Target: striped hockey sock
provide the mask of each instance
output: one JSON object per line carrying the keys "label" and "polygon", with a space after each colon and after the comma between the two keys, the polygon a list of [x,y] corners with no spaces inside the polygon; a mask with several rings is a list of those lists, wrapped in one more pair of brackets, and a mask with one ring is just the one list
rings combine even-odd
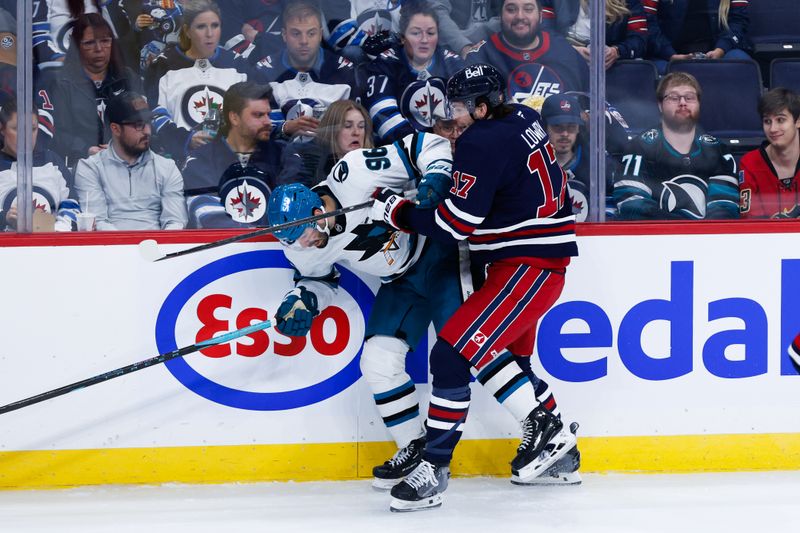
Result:
{"label": "striped hockey sock", "polygon": [[504,407],[519,421],[523,421],[538,403],[535,389],[529,378],[515,361],[511,353],[505,350],[476,374],[476,378],[497,400]]}
{"label": "striped hockey sock", "polygon": [[431,395],[428,413],[427,428],[427,441],[424,456],[425,460],[435,464],[446,465],[450,463],[453,452],[462,434],[470,402],[470,388],[468,386],[459,388],[447,389],[433,388]]}
{"label": "striped hockey sock", "polygon": [[387,391],[373,394],[376,406],[383,422],[400,449],[410,442],[422,436],[422,426],[419,417],[419,406],[414,382],[409,379],[406,383]]}
{"label": "striped hockey sock", "polygon": [[560,418],[560,411],[553,395],[547,383],[534,374],[531,367],[531,358],[526,356],[520,356],[514,355],[514,359],[522,371],[526,373],[533,384],[537,400],[554,415]]}

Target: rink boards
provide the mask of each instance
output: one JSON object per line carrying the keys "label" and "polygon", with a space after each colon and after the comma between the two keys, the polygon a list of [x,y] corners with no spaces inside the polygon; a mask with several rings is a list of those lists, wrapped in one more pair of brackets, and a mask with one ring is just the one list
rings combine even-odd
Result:
{"label": "rink boards", "polygon": [[[800,468],[800,379],[783,352],[800,325],[800,237],[791,223],[733,224],[580,226],[580,256],[570,265],[564,295],[540,323],[534,369],[550,383],[566,420],[578,420],[583,470],[644,472]],[[394,451],[357,367],[362,335],[377,284],[343,268],[341,297],[318,319],[308,338],[294,341],[270,330],[0,416],[0,487],[39,487],[89,484],[344,479],[369,476],[372,467]],[[5,272],[0,383],[2,405],[151,357],[271,316],[291,282],[292,271],[275,242],[237,244],[158,263],[146,263],[136,250],[142,234],[1,237],[0,256]],[[474,383],[470,417],[454,462],[455,473],[505,475],[517,441],[516,423]],[[231,234],[217,232],[155,234],[166,253]],[[426,357],[433,332],[409,358],[408,368],[424,398],[429,390]]]}

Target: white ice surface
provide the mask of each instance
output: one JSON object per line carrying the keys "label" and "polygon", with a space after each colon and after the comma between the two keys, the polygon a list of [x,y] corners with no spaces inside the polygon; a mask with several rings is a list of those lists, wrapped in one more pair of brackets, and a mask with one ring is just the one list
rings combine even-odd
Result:
{"label": "white ice surface", "polygon": [[389,495],[373,491],[367,481],[209,485],[124,486],[41,491],[0,491],[0,533],[46,532],[143,532],[147,533],[310,532],[432,532],[436,533],[589,532],[662,532],[666,533],[719,532],[800,531],[797,518],[800,507],[800,471],[785,472],[666,475],[585,475],[582,487],[513,487],[507,480],[494,478],[453,479],[446,493],[443,508],[423,512],[399,514],[388,512]]}

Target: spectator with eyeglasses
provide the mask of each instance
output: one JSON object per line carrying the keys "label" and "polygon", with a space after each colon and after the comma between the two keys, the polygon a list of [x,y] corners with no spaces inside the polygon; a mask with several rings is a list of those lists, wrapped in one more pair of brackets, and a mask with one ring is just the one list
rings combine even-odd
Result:
{"label": "spectator with eyeglasses", "polygon": [[76,20],[71,37],[73,42],[67,54],[63,68],[55,70],[45,84],[50,101],[44,108],[52,114],[56,128],[52,149],[65,158],[68,166],[73,169],[79,160],[95,154],[105,148],[111,135],[105,116],[108,100],[114,95],[128,90],[141,91],[141,84],[137,75],[122,62],[110,25],[99,14],[92,13],[81,16]]}
{"label": "spectator with eyeglasses", "polygon": [[150,148],[152,114],[144,97],[134,92],[124,92],[110,100],[107,111],[112,137],[109,147],[86,159],[79,161],[75,174],[77,195],[84,211],[95,216],[97,230],[135,230],[182,229],[186,226],[188,218],[183,192],[183,179],[174,161],[154,153]]}
{"label": "spectator with eyeglasses", "polygon": [[657,88],[657,98],[661,116],[660,126],[645,131],[633,140],[622,158],[623,174],[615,183],[613,195],[617,205],[620,219],[730,219],[739,217],[739,188],[734,158],[716,138],[704,132],[698,123],[702,90],[697,80],[688,73],[674,72],[662,78]]}

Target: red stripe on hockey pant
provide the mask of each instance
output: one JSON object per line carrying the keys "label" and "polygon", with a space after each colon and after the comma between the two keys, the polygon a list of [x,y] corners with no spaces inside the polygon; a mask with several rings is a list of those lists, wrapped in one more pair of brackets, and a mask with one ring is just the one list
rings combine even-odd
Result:
{"label": "red stripe on hockey pant", "polygon": [[[564,275],[551,274],[539,289],[535,296],[519,311],[515,310],[516,316],[504,329],[490,347],[483,346],[490,358],[483,357],[479,363],[482,367],[507,348],[514,354],[528,354],[532,353],[536,325],[543,314],[553,305],[560,295],[564,285]],[[519,266],[510,259],[496,262],[490,266],[485,284],[469,298],[454,314],[441,330],[439,336],[453,347],[458,341],[497,296],[507,280],[511,278]],[[522,277],[525,281],[517,284],[505,298],[514,303],[513,298],[518,301],[532,285],[542,271],[534,267],[528,267],[529,271]],[[499,313],[493,314],[481,324],[480,332],[490,339],[494,331],[491,326],[498,327],[502,321]],[[462,350],[463,357],[469,355]],[[467,347],[476,343],[470,342]]]}

